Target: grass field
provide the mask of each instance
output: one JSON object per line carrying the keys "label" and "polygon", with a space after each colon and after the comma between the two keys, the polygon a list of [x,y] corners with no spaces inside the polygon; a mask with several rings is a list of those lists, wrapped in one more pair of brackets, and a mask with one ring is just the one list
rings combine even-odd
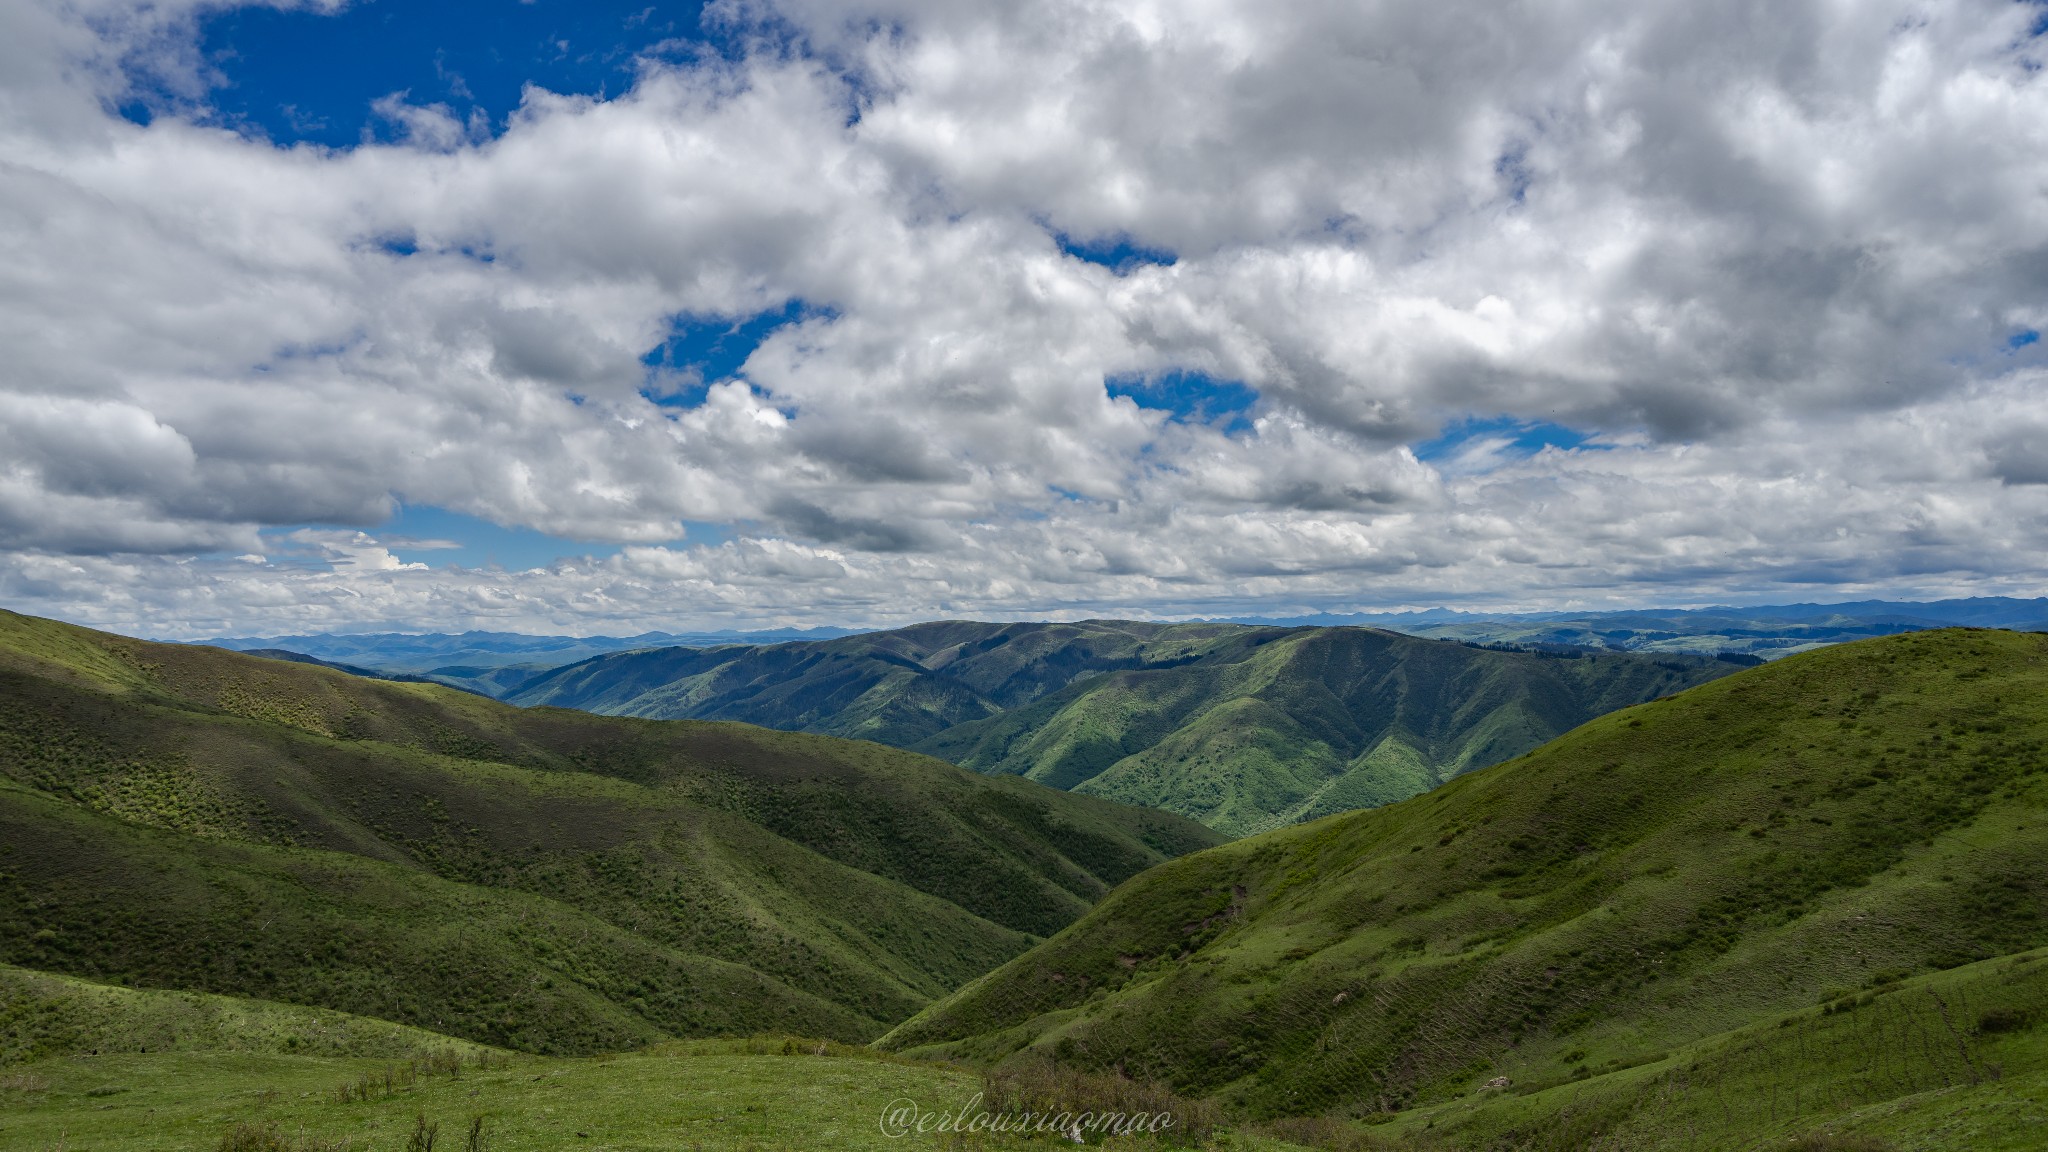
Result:
{"label": "grass field", "polygon": [[[16,969],[0,969],[0,1147],[13,1152],[277,1152],[398,1152],[433,1149],[762,1150],[1046,1147],[1068,1140],[955,1138],[930,1122],[921,1134],[907,1114],[959,1113],[984,1092],[983,1078],[972,1070],[887,1057],[866,1048],[793,1037],[667,1042],[629,1053],[578,1058],[523,1056],[360,1017],[238,998],[113,987]],[[1273,1140],[1216,1132],[1184,1146],[1217,1149],[1281,1149]],[[1159,1147],[1158,1139],[1126,1138],[1124,1148]]]}
{"label": "grass field", "polygon": [[[388,1061],[236,1053],[180,1053],[56,1059],[0,1072],[0,1148],[81,1152],[179,1152],[217,1148],[237,1125],[274,1126],[291,1147],[397,1151],[406,1148],[422,1118],[438,1130],[435,1148],[466,1149],[471,1118],[482,1118],[484,1146],[499,1151],[570,1147],[596,1150],[901,1149],[906,1141],[885,1137],[878,1122],[888,1101],[909,1097],[941,1106],[972,1095],[979,1078],[969,1072],[850,1056],[780,1055],[779,1042],[676,1042],[647,1052],[581,1059],[522,1057],[494,1067],[398,1078],[387,1095],[381,1085]],[[372,1084],[371,1099],[339,1101],[344,1085]]]}

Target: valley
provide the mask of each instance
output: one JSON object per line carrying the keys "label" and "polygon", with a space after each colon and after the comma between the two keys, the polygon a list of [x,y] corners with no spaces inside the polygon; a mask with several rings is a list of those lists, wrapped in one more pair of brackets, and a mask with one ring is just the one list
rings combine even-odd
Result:
{"label": "valley", "polygon": [[[1382,668],[1401,684],[1384,722],[1421,734],[1450,714],[1574,696],[1612,706],[1556,737],[1365,809],[1316,816],[1236,839],[1179,816],[1042,783],[1027,769],[981,773],[885,744],[722,721],[612,717],[196,647],[162,646],[11,615],[0,631],[0,1146],[315,1152],[411,1147],[426,1127],[493,1148],[1042,1148],[1054,1136],[887,1134],[876,1123],[899,1097],[944,1110],[990,1094],[1085,1108],[1144,1098],[1205,1119],[1181,1137],[1109,1137],[1110,1146],[1267,1150],[2024,1149],[2048,1116],[2048,637],[1954,628],[1842,644],[1657,690],[1683,672],[1641,657],[1496,652],[1357,629],[1165,631],[1085,642],[1104,667],[1077,672],[1076,639],[932,625],[921,657],[1037,724],[1010,736],[1011,710],[945,726],[1043,765],[1118,730],[1243,736],[1252,708],[1313,677],[1355,718]],[[619,654],[660,693],[702,649]],[[862,660],[803,651],[813,688]],[[609,671],[556,685],[564,692],[632,682]]]}

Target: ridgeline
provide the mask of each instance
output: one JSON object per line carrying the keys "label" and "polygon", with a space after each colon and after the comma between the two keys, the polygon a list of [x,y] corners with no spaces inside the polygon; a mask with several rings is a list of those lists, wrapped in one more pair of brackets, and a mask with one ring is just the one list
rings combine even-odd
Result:
{"label": "ridgeline", "polygon": [[1648,656],[1590,651],[1508,651],[1426,640],[1371,628],[1295,628],[1093,621],[1070,624],[936,623],[822,641],[758,647],[664,648],[599,656],[534,678],[505,698],[516,704],[572,707],[611,715],[728,720],[870,740],[921,751],[988,774],[1021,776],[1054,786],[1179,813],[1230,835],[1242,835],[1321,815],[1405,799],[1464,771],[1519,755],[1595,716],[1727,674],[1737,665],[1697,655]]}

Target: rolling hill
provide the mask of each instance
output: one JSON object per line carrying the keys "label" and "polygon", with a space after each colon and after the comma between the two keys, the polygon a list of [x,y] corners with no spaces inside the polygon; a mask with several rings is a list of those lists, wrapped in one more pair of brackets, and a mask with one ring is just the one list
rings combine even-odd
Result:
{"label": "rolling hill", "polygon": [[1073,624],[936,623],[817,642],[756,647],[664,648],[599,656],[532,679],[506,698],[520,706],[557,705],[612,715],[729,720],[871,740],[921,751],[988,774],[1023,776],[1046,784],[1184,814],[1235,836],[1327,813],[1402,800],[1459,773],[1520,754],[1603,712],[1654,698],[1733,671],[1735,665],[1705,657],[1490,650],[1362,628],[1263,628],[1234,625],[1092,621]]}
{"label": "rolling hill", "polygon": [[[1826,1127],[1911,1137],[1906,1147],[2028,1147],[2039,1119],[2026,1103],[2048,1080],[2048,981],[2028,951],[2048,941],[2048,636],[1951,629],[1856,643],[1786,659],[1600,718],[1530,753],[1397,804],[1270,832],[1171,862],[1133,880],[1057,936],[923,1011],[881,1041],[889,1049],[1007,1064],[1043,1059],[1164,1079],[1249,1115],[1307,1115],[1371,1121],[1399,1148],[1748,1148]],[[1980,1143],[1954,1143],[1968,1101],[2001,1117]]]}
{"label": "rolling hill", "polygon": [[0,962],[105,981],[233,994],[367,1015],[535,1052],[617,1049],[676,1035],[784,1031],[860,1040],[1071,921],[1117,882],[1169,857],[1217,842],[1215,834],[1180,818],[976,773],[883,746],[724,724],[653,722],[505,705],[438,686],[362,679],[323,667],[119,638],[36,618],[0,613]]}

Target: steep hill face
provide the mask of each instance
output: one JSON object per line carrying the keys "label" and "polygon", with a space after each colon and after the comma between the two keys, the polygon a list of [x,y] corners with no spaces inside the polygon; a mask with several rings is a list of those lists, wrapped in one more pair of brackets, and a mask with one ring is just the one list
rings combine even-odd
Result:
{"label": "steep hill face", "polygon": [[328,1007],[531,1050],[595,1050],[676,1035],[784,1030],[861,1039],[1072,920],[1115,882],[1218,837],[1182,819],[976,774],[887,747],[729,725],[624,720],[550,709],[520,710],[446,688],[360,679],[320,667],[120,638],[0,613],[0,963],[163,987],[189,988]]}
{"label": "steep hill face", "polygon": [[[1475,1141],[1471,1147],[1582,1147],[1687,1092],[1681,1048],[1825,1003],[1848,1010],[1901,980],[2048,944],[2048,636],[1953,629],[1863,642],[1794,657],[1600,718],[1528,755],[1454,780],[1427,796],[1257,836],[1169,863],[1124,886],[1072,927],[897,1027],[884,1046],[994,1062],[1042,1056],[1165,1079],[1255,1113],[1447,1117],[1496,1076],[1516,1085],[1502,1123],[1525,1138],[1560,1131],[1582,1093],[1541,1089],[1641,1067],[1673,1073],[1666,1091],[1614,1091],[1615,1112],[1562,1144]],[[1965,1002],[1926,1002],[1925,1020],[1948,1019],[1952,1033],[1901,1032],[1894,1042],[1968,1052],[1976,1032],[2033,1018],[1983,1024]],[[1900,1069],[1858,1072],[1862,1093],[1893,1079],[1925,1089],[1922,1062],[1900,1056]]]}
{"label": "steep hill face", "polygon": [[1491,651],[1364,628],[1268,628],[1215,624],[1171,625],[1096,620],[1077,624],[941,623],[820,642],[759,648],[661,649],[604,656],[541,676],[508,698],[520,705],[552,704],[617,715],[712,718],[868,739],[922,751],[985,773],[1010,775],[1187,815],[1235,836],[1326,813],[1402,800],[1463,771],[1520,754],[1594,716],[1723,675],[1735,666],[1703,657]]}

